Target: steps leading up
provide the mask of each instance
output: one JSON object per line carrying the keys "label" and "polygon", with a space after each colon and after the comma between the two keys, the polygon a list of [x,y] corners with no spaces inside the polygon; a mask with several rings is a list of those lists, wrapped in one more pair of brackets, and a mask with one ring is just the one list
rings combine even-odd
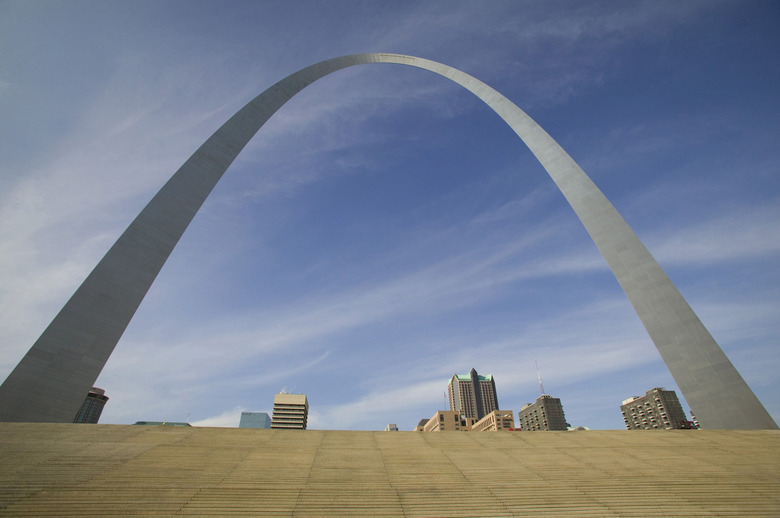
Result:
{"label": "steps leading up", "polygon": [[0,423],[0,516],[416,516],[763,516],[780,517],[780,431],[651,431],[501,432],[386,432],[261,430],[146,426]]}

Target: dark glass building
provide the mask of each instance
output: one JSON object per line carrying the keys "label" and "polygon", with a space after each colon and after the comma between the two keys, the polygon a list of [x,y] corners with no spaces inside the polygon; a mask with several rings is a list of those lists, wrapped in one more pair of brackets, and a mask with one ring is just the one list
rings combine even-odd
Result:
{"label": "dark glass building", "polygon": [[74,423],[97,423],[104,407],[109,398],[105,394],[105,390],[95,387],[91,387],[93,388],[89,391],[81,408],[73,420]]}
{"label": "dark glass building", "polygon": [[271,428],[271,419],[267,413],[261,412],[242,412],[239,424],[239,428],[253,428],[266,429]]}

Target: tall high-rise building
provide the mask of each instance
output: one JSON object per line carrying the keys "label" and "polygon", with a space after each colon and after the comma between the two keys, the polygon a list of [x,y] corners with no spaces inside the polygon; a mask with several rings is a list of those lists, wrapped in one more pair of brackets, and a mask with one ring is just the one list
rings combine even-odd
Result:
{"label": "tall high-rise building", "polygon": [[104,407],[109,398],[105,394],[105,390],[93,386],[88,393],[81,408],[74,418],[73,423],[97,423],[102,413]]}
{"label": "tall high-rise building", "polygon": [[555,398],[550,395],[542,394],[535,402],[524,405],[518,415],[521,429],[529,431],[544,430],[556,430],[563,431],[567,430],[569,425],[566,421],[560,398]]}
{"label": "tall high-rise building", "polygon": [[242,412],[239,424],[239,428],[253,428],[266,429],[271,428],[271,419],[267,413],[263,412]]}
{"label": "tall high-rise building", "polygon": [[308,411],[309,407],[306,395],[300,394],[279,393],[275,395],[271,424],[271,429],[301,429],[305,430],[307,426]]}
{"label": "tall high-rise building", "polygon": [[673,429],[692,428],[688,421],[675,392],[656,387],[646,392],[645,396],[636,396],[622,401],[621,410],[627,429]]}
{"label": "tall high-rise building", "polygon": [[459,412],[465,417],[479,420],[489,413],[499,408],[494,379],[492,375],[483,376],[478,374],[473,367],[468,375],[454,374],[448,384],[448,390],[450,410]]}

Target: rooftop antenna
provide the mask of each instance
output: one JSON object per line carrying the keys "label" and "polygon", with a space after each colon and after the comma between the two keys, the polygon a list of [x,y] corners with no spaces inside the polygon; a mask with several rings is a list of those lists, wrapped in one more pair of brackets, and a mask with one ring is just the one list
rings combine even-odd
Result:
{"label": "rooftop antenna", "polygon": [[538,365],[538,361],[535,360],[537,375],[539,383],[541,394],[542,395],[544,395],[545,394],[539,369]]}

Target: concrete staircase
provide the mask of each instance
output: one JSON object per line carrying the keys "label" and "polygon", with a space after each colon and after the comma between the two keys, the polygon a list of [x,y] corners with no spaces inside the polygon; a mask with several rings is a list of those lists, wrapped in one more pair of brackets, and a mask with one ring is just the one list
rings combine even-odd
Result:
{"label": "concrete staircase", "polygon": [[707,431],[448,432],[436,433],[410,432],[303,431],[144,426],[0,423],[0,516],[449,516],[576,516],[580,517],[713,516],[780,516],[780,431]]}

